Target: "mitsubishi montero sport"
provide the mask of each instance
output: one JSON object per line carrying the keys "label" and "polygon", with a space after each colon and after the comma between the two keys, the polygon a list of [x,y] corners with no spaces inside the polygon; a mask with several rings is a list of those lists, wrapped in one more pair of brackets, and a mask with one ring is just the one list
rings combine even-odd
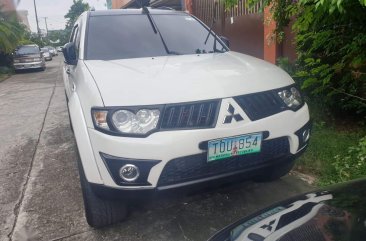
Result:
{"label": "mitsubishi montero sport", "polygon": [[244,178],[265,181],[277,179],[287,174],[293,166],[295,158],[303,152],[308,144],[311,128],[308,107],[291,77],[278,67],[262,60],[229,50],[227,39],[218,36],[194,16],[183,12],[142,7],[138,9],[95,11],[85,12],[80,16],[73,29],[69,42],[63,49],[65,58],[64,81],[71,122],[79,153],[79,169],[87,221],[92,227],[100,227],[120,221],[126,217],[129,203],[135,198],[145,198],[152,193],[169,190],[228,181],[237,178]]}

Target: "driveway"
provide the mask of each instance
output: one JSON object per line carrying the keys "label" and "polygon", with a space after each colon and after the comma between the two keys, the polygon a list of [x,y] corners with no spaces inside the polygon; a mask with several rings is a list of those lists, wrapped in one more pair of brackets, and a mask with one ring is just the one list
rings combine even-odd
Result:
{"label": "driveway", "polygon": [[126,222],[99,230],[91,229],[85,221],[78,174],[76,164],[76,146],[70,129],[64,94],[61,69],[63,63],[61,55],[47,64],[47,70],[43,72],[30,72],[17,74],[0,83],[0,212],[0,241],[11,240],[122,240],[160,240],[205,240],[218,230],[241,217],[275,202],[296,194],[310,190],[310,186],[293,176],[288,176],[278,181],[270,183],[260,183],[246,182],[186,196],[162,198],[151,203],[142,203],[135,206]]}

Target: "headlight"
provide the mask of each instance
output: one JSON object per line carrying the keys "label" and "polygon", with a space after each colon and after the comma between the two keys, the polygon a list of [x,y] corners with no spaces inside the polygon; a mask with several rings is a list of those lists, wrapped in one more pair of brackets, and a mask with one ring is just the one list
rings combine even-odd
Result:
{"label": "headlight", "polygon": [[16,63],[20,63],[20,60],[15,59],[13,62]]}
{"label": "headlight", "polygon": [[294,87],[290,87],[292,88],[288,88],[280,91],[277,93],[287,106],[288,107],[292,109],[296,109],[298,107],[303,104],[300,92]]}
{"label": "headlight", "polygon": [[133,112],[126,110],[119,110],[113,113],[112,118],[112,122],[115,127],[122,133],[138,134],[145,134],[150,131],[156,128],[160,115],[160,111],[158,110],[140,109],[135,115]]}
{"label": "headlight", "polygon": [[133,111],[125,109],[92,109],[92,115],[94,123],[97,128],[102,131],[106,131],[109,133],[118,135],[119,133],[123,134],[132,135],[143,135],[155,129],[156,129],[158,122],[160,114],[160,109],[145,109],[138,109]]}

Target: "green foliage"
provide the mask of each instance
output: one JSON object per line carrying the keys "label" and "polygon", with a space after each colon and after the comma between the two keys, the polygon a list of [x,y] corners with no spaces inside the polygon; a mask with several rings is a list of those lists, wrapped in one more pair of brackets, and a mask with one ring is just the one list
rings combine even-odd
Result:
{"label": "green foliage", "polygon": [[330,184],[347,181],[359,178],[366,176],[366,137],[365,135],[356,146],[349,147],[347,153],[345,154],[336,155],[334,158],[333,168],[334,168],[337,175],[330,179],[325,182],[327,182]]}
{"label": "green foliage", "polygon": [[[69,33],[65,30],[52,30],[48,32],[47,40],[50,41],[46,44],[48,45],[55,46],[60,46],[65,44],[68,42],[69,36],[67,33]],[[51,42],[56,42],[59,41],[58,43],[53,43]]]}
{"label": "green foliage", "polygon": [[85,11],[89,10],[90,8],[89,4],[88,3],[84,3],[83,0],[73,0],[73,4],[70,8],[68,12],[64,17],[66,18],[64,19],[68,19],[65,30],[66,29],[69,33],[69,34],[66,35],[68,36],[70,35],[70,32],[74,25],[74,24],[79,16]]}
{"label": "green foliage", "polygon": [[290,62],[289,58],[285,57],[282,57],[277,59],[277,65],[284,70],[290,75],[293,76],[295,73],[297,68],[296,65]]}
{"label": "green foliage", "polygon": [[296,42],[300,65],[303,68],[297,72],[295,76],[301,81],[303,89],[308,90],[312,95],[322,96],[325,102],[336,110],[352,112],[361,116],[366,115],[366,26],[364,23],[366,20],[365,7],[357,0],[350,1],[312,0],[301,0],[298,5],[297,18],[292,29],[296,32]]}
{"label": "green foliage", "polygon": [[4,66],[0,66],[0,75],[6,75],[12,73],[12,69],[8,67]]}
{"label": "green foliage", "polygon": [[[357,163],[356,158],[356,153],[349,154],[347,150],[355,148],[361,140],[365,141],[366,130],[364,127],[356,125],[348,120],[346,121],[335,119],[331,112],[330,113],[322,101],[316,98],[308,99],[307,101],[310,110],[310,114],[313,120],[313,128],[308,149],[306,151],[297,161],[296,165],[296,169],[301,172],[309,174],[317,178],[316,185],[322,186],[326,186],[333,183],[341,182],[344,178],[340,179],[340,168],[336,168],[335,165],[340,167],[347,166],[354,167],[350,163]],[[353,175],[354,170],[346,169],[347,172],[351,173],[348,180],[358,177],[362,175],[366,175],[366,170],[360,167],[359,175]],[[347,156],[350,156],[348,164],[347,163],[341,164]],[[364,150],[362,155],[366,158]]]}
{"label": "green foliage", "polygon": [[24,26],[19,23],[14,13],[5,13],[0,10],[0,53],[4,54],[8,54],[12,52],[16,47],[21,39],[22,39],[23,33],[25,29]]}

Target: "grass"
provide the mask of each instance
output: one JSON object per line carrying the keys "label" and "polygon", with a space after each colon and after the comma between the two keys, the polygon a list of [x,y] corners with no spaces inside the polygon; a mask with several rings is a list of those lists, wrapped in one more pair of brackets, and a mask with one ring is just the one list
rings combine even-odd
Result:
{"label": "grass", "polygon": [[0,82],[1,82],[9,77],[9,74],[4,74],[0,73]]}
{"label": "grass", "polygon": [[310,109],[310,114],[314,122],[313,125],[313,130],[309,146],[307,150],[297,161],[295,168],[297,171],[314,176],[317,180],[315,184],[319,186],[327,185],[340,181],[339,173],[334,166],[336,160],[335,155],[343,156],[347,155],[349,147],[357,145],[360,139],[366,135],[366,128],[363,126],[359,126],[356,122],[346,121],[332,117],[319,103],[308,102]]}

